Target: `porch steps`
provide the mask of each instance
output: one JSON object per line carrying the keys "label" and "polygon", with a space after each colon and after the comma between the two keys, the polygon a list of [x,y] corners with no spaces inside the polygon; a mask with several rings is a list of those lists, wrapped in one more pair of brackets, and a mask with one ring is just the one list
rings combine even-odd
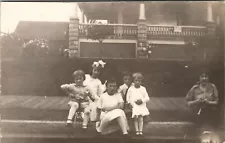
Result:
{"label": "porch steps", "polygon": [[[75,128],[65,126],[65,121],[58,121],[24,120],[1,120],[0,124],[1,128],[2,137],[5,138],[31,138],[29,137],[36,138],[90,138],[94,138],[98,135],[97,134],[94,123],[89,124],[89,128],[85,131],[81,129],[81,125],[77,124],[76,124]],[[190,131],[193,131],[193,124],[188,122],[149,122],[149,123],[145,125],[144,130],[145,135],[144,139],[158,139],[175,140],[179,139],[180,140],[191,140],[195,138],[194,134],[191,134]],[[119,134],[117,134],[109,136],[109,138],[117,138]],[[136,138],[134,135],[132,138]]]}
{"label": "porch steps", "polygon": [[[0,112],[2,119],[28,120],[54,120],[61,121],[66,120],[69,108],[67,104],[69,100],[68,97],[63,97],[57,96],[54,97],[36,96],[31,95],[29,96],[4,95],[0,97]],[[191,116],[189,109],[185,104],[184,98],[170,97],[160,98],[152,97],[150,102],[147,103],[147,106],[150,112],[151,116],[151,121],[189,121]]]}

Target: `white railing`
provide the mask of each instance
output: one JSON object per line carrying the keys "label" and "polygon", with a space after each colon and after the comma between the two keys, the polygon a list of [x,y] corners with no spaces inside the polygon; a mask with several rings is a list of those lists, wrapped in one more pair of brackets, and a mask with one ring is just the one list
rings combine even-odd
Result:
{"label": "white railing", "polygon": [[[138,31],[137,26],[136,24],[94,24],[90,23],[88,24],[79,24],[79,36],[82,37],[87,37],[88,33],[91,30],[89,29],[94,29],[97,31],[103,31],[104,33],[106,32],[108,36],[108,38],[112,39],[116,38],[123,39],[136,39]],[[206,27],[202,26],[177,26],[159,25],[148,25],[147,28],[147,34],[148,36],[167,37],[175,37],[198,36],[205,36],[206,34]]]}
{"label": "white railing", "polygon": [[156,25],[148,25],[147,32],[148,35],[151,36],[205,36],[206,32],[206,28],[202,26],[172,26]]}
{"label": "white railing", "polygon": [[[120,38],[131,39],[135,39],[137,36],[137,25],[133,24],[106,24],[108,25],[102,24],[79,24],[79,35],[82,36],[87,36],[89,29],[90,28],[94,28],[98,31],[99,30],[106,32],[110,39],[111,38]],[[104,29],[101,29],[102,28]]]}

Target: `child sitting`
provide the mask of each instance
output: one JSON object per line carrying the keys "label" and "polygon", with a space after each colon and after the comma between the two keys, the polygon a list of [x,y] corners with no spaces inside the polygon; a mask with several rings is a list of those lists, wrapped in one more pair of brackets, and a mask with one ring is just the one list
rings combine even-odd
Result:
{"label": "child sitting", "polygon": [[132,106],[132,118],[134,118],[134,124],[136,132],[136,135],[143,135],[143,117],[147,115],[149,115],[149,113],[148,109],[146,105],[146,102],[149,101],[149,97],[145,87],[141,86],[141,85],[143,78],[142,74],[140,73],[136,73],[134,74],[133,75],[134,85],[129,88],[127,95],[127,99],[128,103]]}
{"label": "child sitting", "polygon": [[128,89],[133,85],[132,80],[132,74],[129,72],[124,72],[123,75],[123,80],[124,84],[120,86],[118,92],[121,93],[122,97],[124,101],[124,109],[125,109],[127,105],[127,101],[126,98]]}
{"label": "child sitting", "polygon": [[83,85],[83,81],[85,80],[85,74],[82,70],[78,70],[73,73],[74,81],[76,83],[60,85],[62,90],[63,90],[69,95],[70,99],[69,103],[67,104],[71,107],[70,108],[67,120],[67,125],[71,125],[72,124],[72,120],[76,112],[79,108],[84,109],[84,114],[82,128],[86,130],[88,122],[90,111],[89,107],[90,99],[92,99],[90,92],[87,87]]}
{"label": "child sitting", "polygon": [[116,80],[113,78],[112,78],[108,80],[106,84],[106,92],[101,95],[98,101],[97,107],[98,107],[97,113],[97,118],[99,122],[97,122],[96,127],[97,131],[102,134],[108,134],[118,130],[116,129],[120,129],[125,137],[128,137],[128,132],[129,128],[125,114],[123,110],[122,111],[123,105],[123,100],[120,94],[121,93],[116,92],[118,91]]}

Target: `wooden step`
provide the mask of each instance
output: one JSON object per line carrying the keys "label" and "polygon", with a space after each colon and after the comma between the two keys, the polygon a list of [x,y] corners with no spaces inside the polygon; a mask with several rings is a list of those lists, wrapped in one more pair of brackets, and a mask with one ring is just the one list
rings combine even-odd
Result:
{"label": "wooden step", "polygon": [[[43,137],[58,138],[94,138],[97,134],[95,127],[95,123],[91,123],[86,131],[82,130],[81,128],[81,124],[76,124],[75,128],[65,126],[65,121],[49,121],[27,120],[2,120],[1,123],[1,131],[3,138],[18,137],[30,137],[39,138]],[[194,125],[192,123],[186,122],[150,122],[144,126],[144,130],[145,138],[154,139],[158,138],[159,139],[185,139],[193,139],[194,135],[190,133],[189,132],[194,129]],[[118,134],[113,136],[109,136],[111,137],[115,137],[119,135]],[[131,127],[131,130],[133,130],[133,127]]]}
{"label": "wooden step", "polygon": [[[20,108],[0,108],[1,116],[2,119],[24,120],[57,120],[59,121],[66,120],[68,113],[68,109],[59,110],[41,109]],[[150,111],[150,121],[171,121],[169,122],[178,121],[190,121],[191,115],[186,113],[187,112],[179,111],[159,111],[153,110],[155,111]],[[130,118],[131,115],[127,117]]]}

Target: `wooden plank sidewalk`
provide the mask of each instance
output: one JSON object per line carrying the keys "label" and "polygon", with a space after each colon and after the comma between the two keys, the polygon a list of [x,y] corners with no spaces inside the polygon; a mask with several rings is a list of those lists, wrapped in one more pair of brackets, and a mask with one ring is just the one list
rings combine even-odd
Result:
{"label": "wooden plank sidewalk", "polygon": [[[68,138],[68,136],[72,135],[72,138],[79,138],[94,137],[95,135],[94,125],[91,123],[88,132],[83,133],[79,131],[74,135],[74,131],[65,127],[65,123],[68,110],[68,105],[69,97],[55,97],[33,96],[28,96],[4,95],[0,97],[0,106],[2,118],[0,124],[2,131],[2,135],[7,138],[16,137],[16,136],[25,138],[29,137],[36,138],[50,137],[55,138]],[[168,140],[183,139],[186,134],[190,140],[191,139],[195,138],[192,134],[195,129],[194,124],[189,122],[181,122],[176,119],[171,122],[167,120],[170,117],[178,114],[177,110],[178,111],[189,111],[189,108],[185,104],[184,98],[170,97],[159,97],[161,98],[152,97],[150,102],[147,103],[148,108],[151,112],[151,121],[145,125],[144,130],[147,139],[163,139]],[[157,122],[153,121],[152,118],[156,118],[155,116],[159,114],[166,114],[167,115],[159,118],[165,118],[166,121],[160,122],[162,121]],[[34,122],[31,120],[37,120]],[[24,116],[29,116],[25,118]],[[79,130],[79,126],[77,129]]]}
{"label": "wooden plank sidewalk", "polygon": [[[44,109],[59,110],[68,109],[68,104],[69,98],[67,97],[62,97],[56,96],[52,97],[40,96],[31,96],[33,95],[27,96],[7,95],[3,95],[1,96],[0,97],[0,108],[20,108],[39,109]],[[152,97],[150,101],[147,104],[148,109],[151,110],[157,110],[170,111],[174,111],[179,110],[188,111],[189,109],[185,103],[184,99],[182,96],[181,98],[177,97],[162,97],[156,98],[158,97]]]}
{"label": "wooden plank sidewalk", "polygon": [[[81,129],[81,125],[77,124],[75,129],[71,128],[65,127],[65,122],[63,121],[44,121],[22,120],[3,120],[0,122],[1,128],[1,132],[4,138],[5,137],[9,137],[22,136],[27,137],[32,136],[38,138],[46,136],[51,136],[57,138],[66,138],[70,137],[77,138],[92,138],[96,136],[97,134],[94,123],[90,123],[88,129],[85,131]],[[152,122],[147,124],[146,124],[144,129],[145,137],[146,138],[150,139],[154,138],[175,139],[183,139],[185,134],[187,134],[186,130],[183,129],[187,127],[189,132],[193,128],[193,124],[184,122],[173,122],[169,123],[157,122]],[[195,134],[189,134],[188,138],[194,138],[193,135]],[[112,135],[113,139],[114,138],[119,135],[118,134],[116,135]],[[131,125],[131,131],[135,131]],[[131,132],[133,136],[135,134]]]}

